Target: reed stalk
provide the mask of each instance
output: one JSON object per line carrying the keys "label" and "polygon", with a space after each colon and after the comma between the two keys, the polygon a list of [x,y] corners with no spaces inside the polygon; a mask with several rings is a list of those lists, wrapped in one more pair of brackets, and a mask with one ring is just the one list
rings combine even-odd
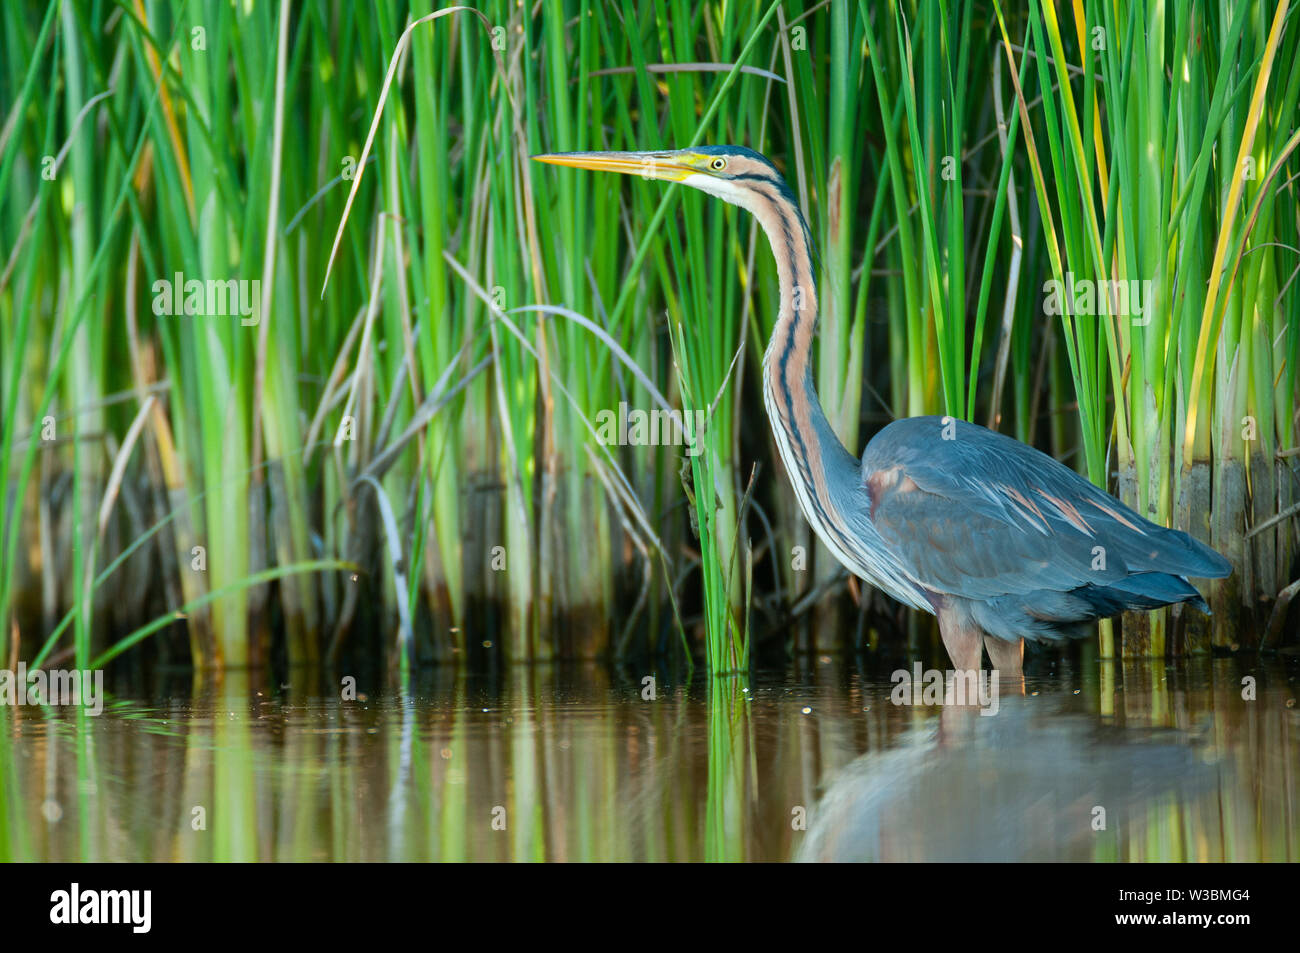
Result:
{"label": "reed stalk", "polygon": [[[759,364],[776,308],[776,276],[757,225],[736,210],[684,190],[540,168],[526,157],[539,151],[748,144],[773,158],[800,199],[818,248],[821,315],[814,378],[833,428],[856,453],[890,417],[938,412],[989,423],[1058,456],[1157,522],[1182,528],[1230,555],[1235,575],[1209,586],[1212,621],[1189,609],[1124,618],[1121,633],[1102,626],[1102,655],[1154,656],[1244,647],[1294,573],[1300,287],[1296,187],[1300,43],[1293,3],[1040,2],[1019,8],[922,0],[890,4],[486,3],[470,12],[379,0],[372,4],[89,8],[67,3],[0,16],[0,655],[90,661],[145,628],[161,653],[217,669],[381,655],[393,664],[645,655],[686,644],[717,672],[747,668],[751,628],[794,643],[793,607],[813,606],[803,648],[846,648],[864,626],[846,614],[841,569],[809,534],[760,417]],[[610,443],[594,422],[622,407],[705,414],[698,456],[680,446]],[[189,281],[256,285],[257,313],[166,313]],[[871,645],[899,619],[887,601],[863,601]],[[1048,307],[1048,282],[1092,289],[1090,303]]]}

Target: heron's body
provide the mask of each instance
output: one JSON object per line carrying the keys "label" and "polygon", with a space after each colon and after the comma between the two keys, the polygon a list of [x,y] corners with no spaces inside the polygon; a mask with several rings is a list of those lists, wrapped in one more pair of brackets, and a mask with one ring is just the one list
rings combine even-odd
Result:
{"label": "heron's body", "polygon": [[826,418],[811,379],[811,347],[818,313],[809,228],[790,190],[770,161],[741,147],[702,147],[666,153],[568,153],[536,157],[550,163],[631,173],[689,185],[750,210],[770,240],[779,274],[781,309],[763,361],[763,394],[774,437],[802,510],[820,539],[845,567],[905,604],[937,615],[943,639],[956,669],[979,669],[982,647],[987,648],[994,668],[1019,674],[1024,639],[1052,642],[1080,633],[1086,623],[1130,609],[1148,609],[1182,601],[1206,607],[1187,577],[1221,577],[1231,571],[1226,559],[1186,534],[1153,524],[1054,459],[1009,437],[954,418],[922,417],[897,420],[874,436],[859,462],[840,442]]}

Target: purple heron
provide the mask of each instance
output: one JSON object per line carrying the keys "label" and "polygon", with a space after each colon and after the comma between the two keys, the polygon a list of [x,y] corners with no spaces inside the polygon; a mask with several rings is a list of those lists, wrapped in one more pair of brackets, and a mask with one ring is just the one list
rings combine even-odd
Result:
{"label": "purple heron", "polygon": [[765,157],[745,147],[715,146],[660,152],[586,152],[532,156],[544,163],[628,174],[687,185],[750,211],[765,231],[778,267],[781,309],[763,360],[763,394],[774,437],[802,511],[823,543],[848,570],[905,604],[936,615],[945,647],[956,669],[978,670],[985,649],[995,670],[1016,676],[1021,672],[1024,640],[1050,643],[1087,633],[1087,623],[1123,612],[1186,602],[1209,611],[1188,577],[1215,578],[1228,575],[1232,567],[1221,555],[1185,533],[1155,525],[1056,460],[1008,436],[948,416],[898,419],[875,434],[859,461],[841,444],[823,412],[811,375],[811,349],[818,313],[811,238],[804,216],[780,173]]}

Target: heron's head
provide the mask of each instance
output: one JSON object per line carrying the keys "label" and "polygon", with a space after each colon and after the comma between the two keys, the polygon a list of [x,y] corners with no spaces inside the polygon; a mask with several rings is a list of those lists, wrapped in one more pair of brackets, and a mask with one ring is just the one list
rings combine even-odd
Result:
{"label": "heron's head", "polygon": [[777,169],[762,155],[748,148],[736,146],[700,146],[689,149],[649,152],[577,152],[534,155],[534,160],[551,164],[614,172],[688,185],[754,212],[764,205],[781,199],[795,205],[794,197]]}

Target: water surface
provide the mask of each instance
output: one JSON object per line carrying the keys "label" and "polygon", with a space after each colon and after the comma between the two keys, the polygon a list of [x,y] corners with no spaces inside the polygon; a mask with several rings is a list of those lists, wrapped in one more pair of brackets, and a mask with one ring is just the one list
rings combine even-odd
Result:
{"label": "water surface", "polygon": [[652,699],[643,673],[614,671],[602,665],[516,667],[489,678],[442,670],[419,673],[408,691],[362,687],[347,701],[324,676],[300,672],[270,686],[233,672],[218,683],[159,682],[142,689],[121,686],[98,718],[73,709],[0,707],[0,860],[183,860],[548,860],[1295,860],[1300,858],[1300,733],[1295,660],[1067,664],[1028,680],[1024,697],[1003,693],[997,713],[892,703],[889,673],[824,656],[792,675],[687,681],[657,674]]}

